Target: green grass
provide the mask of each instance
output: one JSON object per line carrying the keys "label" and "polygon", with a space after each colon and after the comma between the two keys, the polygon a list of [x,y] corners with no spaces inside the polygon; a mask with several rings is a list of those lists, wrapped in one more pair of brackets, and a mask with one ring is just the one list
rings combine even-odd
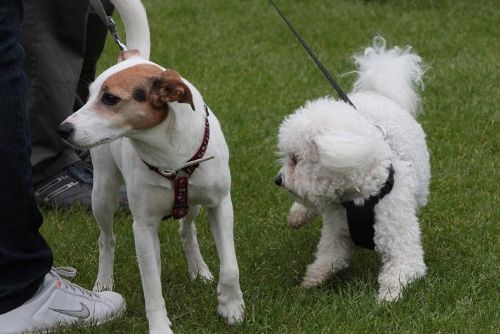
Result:
{"label": "green grass", "polygon": [[[423,97],[424,114],[419,117],[427,133],[432,157],[432,181],[429,205],[420,213],[428,276],[407,289],[404,299],[392,305],[378,306],[375,301],[379,260],[375,253],[360,251],[354,258],[351,267],[333,278],[323,287],[306,291],[298,287],[306,265],[312,260],[319,234],[320,221],[297,232],[287,229],[286,218],[291,199],[271,182],[277,170],[275,151],[277,129],[282,118],[309,99],[333,93],[331,88],[266,1],[219,1],[215,0],[181,1],[147,0],[146,4],[152,32],[152,59],[164,66],[174,68],[196,85],[221,122],[231,151],[232,190],[235,213],[235,237],[246,307],[246,322],[235,328],[226,327],[216,314],[215,285],[189,281],[175,221],[164,222],[160,230],[163,270],[163,294],[176,333],[500,333],[499,189],[499,154],[500,8],[497,0],[348,1],[344,0],[279,1],[283,9],[334,75],[352,71],[350,56],[370,43],[375,34],[384,35],[390,45],[412,45],[431,67],[426,76]],[[80,273],[74,281],[86,287],[92,287],[97,271],[97,247],[98,229],[90,214],[79,208],[68,212],[46,212],[43,233],[54,249],[56,265],[73,265]],[[88,333],[145,333],[147,329],[141,284],[134,250],[130,215],[117,214],[115,225],[117,244],[115,271],[116,290],[125,296],[129,307],[124,317],[106,326],[88,329]],[[200,243],[205,259],[214,273],[218,273],[218,260],[207,225],[206,215],[202,214],[198,221]],[[109,41],[100,64],[101,70],[113,63],[118,49]],[[342,87],[350,87],[353,76],[339,77]]]}

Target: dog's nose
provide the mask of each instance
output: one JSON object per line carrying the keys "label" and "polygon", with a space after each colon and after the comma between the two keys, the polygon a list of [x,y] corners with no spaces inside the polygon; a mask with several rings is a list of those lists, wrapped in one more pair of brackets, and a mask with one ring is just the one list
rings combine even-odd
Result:
{"label": "dog's nose", "polygon": [[275,184],[278,186],[282,186],[283,182],[283,178],[282,174],[278,174],[275,178]]}
{"label": "dog's nose", "polygon": [[74,127],[71,123],[67,122],[62,122],[57,128],[57,130],[60,136],[65,139],[68,139],[70,136],[74,131]]}

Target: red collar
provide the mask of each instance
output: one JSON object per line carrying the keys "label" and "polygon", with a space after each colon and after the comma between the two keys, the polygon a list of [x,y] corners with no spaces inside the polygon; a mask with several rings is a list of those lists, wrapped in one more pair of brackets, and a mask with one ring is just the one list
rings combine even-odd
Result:
{"label": "red collar", "polygon": [[[169,172],[149,164],[143,160],[147,167],[161,176],[174,182],[174,203],[172,213],[172,217],[175,219],[183,218],[188,212],[188,179],[194,172],[199,165],[200,164],[191,165],[181,169],[178,171]],[[204,108],[206,113],[204,137],[198,150],[187,163],[203,158],[209,143],[210,131],[208,116],[209,116],[208,108],[205,104]],[[184,175],[179,175],[179,171],[184,171]]]}

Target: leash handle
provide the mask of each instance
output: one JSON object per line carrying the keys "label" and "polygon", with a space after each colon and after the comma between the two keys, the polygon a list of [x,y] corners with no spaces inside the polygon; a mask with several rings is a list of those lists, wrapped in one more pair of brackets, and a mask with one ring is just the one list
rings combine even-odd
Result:
{"label": "leash handle", "polygon": [[274,2],[273,0],[269,0],[270,4],[274,7],[283,20],[294,34],[295,36],[302,45],[312,59],[320,69],[324,75],[331,84],[338,94],[342,100],[350,105],[355,109],[357,108],[354,105],[347,96],[347,95],[341,88],[316,55],[301,36],[295,29],[290,22]]}

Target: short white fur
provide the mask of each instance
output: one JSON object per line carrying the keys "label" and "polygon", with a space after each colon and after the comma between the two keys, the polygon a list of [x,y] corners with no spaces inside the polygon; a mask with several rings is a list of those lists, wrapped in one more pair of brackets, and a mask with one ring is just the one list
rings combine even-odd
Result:
{"label": "short white fur", "polygon": [[[94,288],[99,291],[113,289],[113,269],[115,246],[115,236],[113,232],[113,214],[118,204],[119,189],[124,180],[127,188],[127,195],[134,222],[133,227],[135,243],[145,300],[146,314],[149,324],[149,333],[172,333],[162,291],[160,245],[157,229],[163,217],[171,213],[174,200],[173,183],[149,170],[144,161],[161,168],[176,170],[186,163],[198,149],[203,138],[205,121],[205,103],[199,91],[190,83],[182,78],[192,94],[195,112],[188,103],[168,102],[168,115],[163,122],[152,128],[140,130],[114,124],[100,115],[95,109],[104,82],[112,75],[136,65],[146,64],[161,67],[149,61],[149,30],[145,11],[139,0],[112,0],[125,25],[129,49],[138,48],[140,55],[125,60],[113,66],[98,76],[91,86],[88,101],[82,108],[66,119],[64,123],[71,124],[74,130],[69,142],[78,147],[92,147],[91,152],[94,169],[94,183],[92,195],[92,207],[95,218],[100,228],[99,247],[99,268]],[[229,166],[229,152],[219,122],[210,109],[210,139],[205,156],[215,156],[215,158],[202,163],[189,179],[189,211],[187,216],[180,220],[180,237],[187,260],[188,272],[191,278],[199,277],[210,282],[214,277],[200,254],[194,221],[203,206],[207,208],[210,227],[215,241],[220,261],[219,281],[217,286],[218,312],[229,325],[243,320],[244,303],[239,281],[239,272],[233,238],[233,211],[230,191],[231,181]]]}

